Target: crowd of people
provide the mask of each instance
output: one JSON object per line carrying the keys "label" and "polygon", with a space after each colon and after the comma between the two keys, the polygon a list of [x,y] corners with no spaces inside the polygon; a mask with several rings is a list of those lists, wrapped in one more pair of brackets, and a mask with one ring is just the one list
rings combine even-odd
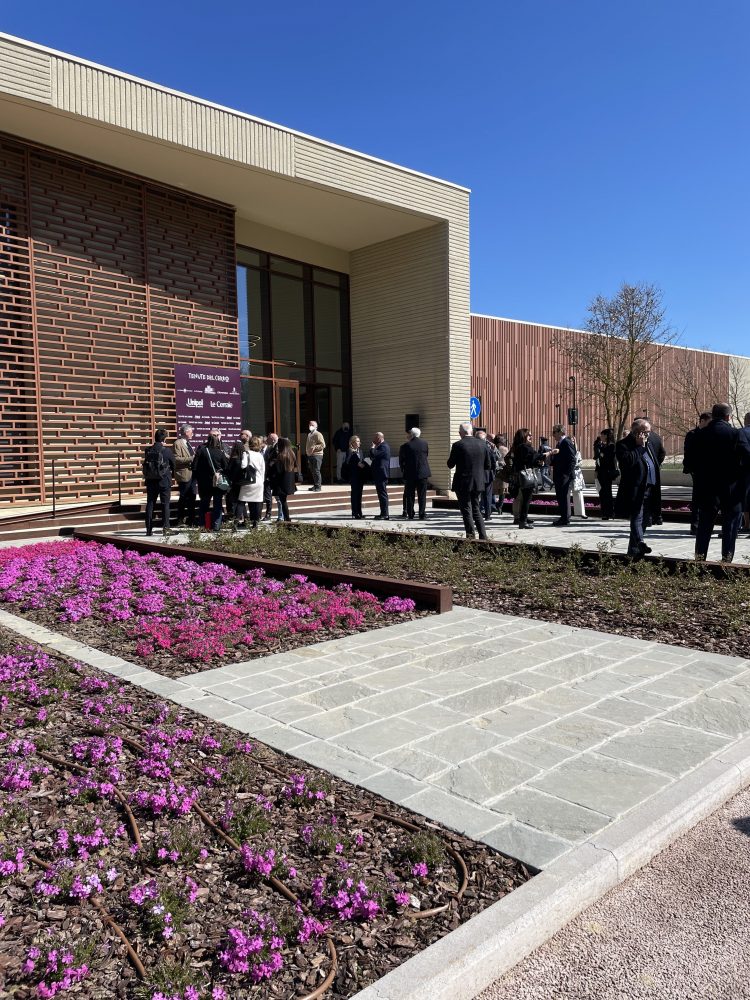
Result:
{"label": "crowd of people", "polygon": [[[264,439],[245,429],[229,448],[222,442],[219,430],[212,430],[204,444],[195,447],[192,427],[183,424],[172,449],[165,446],[166,430],[157,429],[153,444],[144,451],[143,471],[147,492],[146,533],[153,534],[155,504],[162,502],[162,531],[168,535],[172,478],[178,486],[177,524],[218,532],[226,515],[231,516],[233,531],[271,520],[275,499],[277,521],[290,521],[288,498],[296,492],[300,474],[296,451],[289,439],[270,432]],[[557,506],[553,527],[570,526],[572,515],[585,519],[583,460],[575,438],[559,423],[552,428],[552,441],[541,436],[536,445],[529,427],[518,428],[509,446],[506,434],[488,435],[486,430],[463,422],[447,461],[467,537],[487,539],[486,524],[511,498],[513,522],[521,531],[534,528],[529,513],[533,495],[542,489],[554,489]],[[731,426],[731,408],[721,403],[701,415],[698,424],[684,439],[684,471],[693,477],[691,533],[695,535],[695,559],[705,559],[716,519],[721,519],[722,560],[731,561],[742,522],[750,530],[750,413],[745,415],[743,429]],[[594,467],[602,520],[625,519],[630,523],[628,554],[637,559],[652,551],[644,539],[649,526],[661,523],[661,468],[666,456],[663,442],[646,417],[640,417],[618,441],[611,427],[603,429],[594,442]],[[363,520],[363,491],[372,482],[380,508],[375,520],[390,520],[388,485],[391,473],[391,449],[382,432],[376,432],[368,449],[345,421],[333,436],[337,481],[349,484],[352,519]],[[427,492],[430,478],[429,447],[419,427],[412,427],[398,450],[398,463],[404,485],[401,516],[408,520],[425,520]],[[326,442],[315,421],[309,421],[305,452],[312,492],[320,492]]]}
{"label": "crowd of people", "polygon": [[[145,517],[147,536],[153,535],[155,506],[158,500],[162,505],[162,534],[171,534],[170,524],[172,479],[176,481],[178,492],[177,527],[200,527],[208,531],[219,531],[225,516],[231,517],[233,530],[257,526],[260,520],[271,520],[274,498],[277,505],[277,521],[290,521],[288,497],[296,492],[297,455],[290,439],[271,433],[263,439],[244,429],[230,448],[223,442],[219,428],[211,430],[204,444],[195,446],[193,427],[186,424],[181,426],[172,449],[165,445],[166,432],[162,427],[156,431],[153,444],[144,451],[143,470],[147,497]],[[312,490],[320,489],[320,464],[310,463],[310,468],[317,471],[317,484],[314,477]]]}

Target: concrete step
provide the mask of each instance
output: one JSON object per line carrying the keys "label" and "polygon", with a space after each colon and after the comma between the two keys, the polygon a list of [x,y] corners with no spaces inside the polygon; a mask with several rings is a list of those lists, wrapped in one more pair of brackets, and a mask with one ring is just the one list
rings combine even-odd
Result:
{"label": "concrete step", "polygon": [[[24,541],[72,535],[75,528],[95,529],[104,527],[114,530],[132,528],[143,524],[145,509],[145,500],[138,499],[121,506],[110,502],[60,509],[53,519],[49,513],[32,512],[22,513],[0,520],[0,541]],[[337,513],[350,510],[350,493],[347,487],[324,487],[320,493],[311,492],[304,486],[288,500],[291,516]],[[393,503],[400,502],[403,486],[398,483],[388,487],[389,500]],[[377,503],[374,488],[366,488],[364,501],[369,505]],[[171,523],[176,524],[176,497],[172,496]],[[430,490],[427,497],[430,501],[436,494]]]}

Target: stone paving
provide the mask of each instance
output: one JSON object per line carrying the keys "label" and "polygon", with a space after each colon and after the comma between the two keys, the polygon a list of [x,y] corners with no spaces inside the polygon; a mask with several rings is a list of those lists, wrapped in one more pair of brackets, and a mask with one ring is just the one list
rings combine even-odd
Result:
{"label": "stone paving", "polygon": [[459,607],[445,615],[425,618],[171,680],[1,611],[0,622],[41,643],[90,663],[368,789],[541,868],[707,760],[717,756],[750,731],[750,661],[581,629]]}
{"label": "stone paving", "polygon": [[[491,540],[570,547],[577,545],[586,550],[596,550],[605,544],[611,551],[625,553],[628,547],[629,525],[624,521],[603,521],[599,518],[592,517],[585,519],[573,517],[571,527],[553,528],[550,523],[557,518],[556,508],[550,508],[550,513],[531,514],[535,529],[521,532],[512,522],[512,514],[494,515],[487,525],[488,536]],[[332,525],[353,525],[378,530],[426,532],[430,534],[462,537],[465,531],[458,510],[429,510],[425,522],[400,519],[400,507],[391,506],[391,521],[385,522],[369,520],[354,523],[347,514],[337,512],[320,515],[302,514],[295,516],[295,521]],[[689,533],[689,524],[666,522],[647,530],[646,540],[653,550],[653,555],[692,560],[694,556],[694,537]],[[750,563],[750,534],[742,530],[735,551],[735,563]],[[709,549],[709,559],[719,560],[721,556],[721,543],[715,531]],[[374,499],[365,494],[364,512],[370,518],[378,512]]]}
{"label": "stone paving", "polygon": [[[605,546],[609,551],[626,553],[628,545],[628,524],[623,521],[604,522],[599,519],[573,519],[570,527],[556,528],[551,527],[552,515],[533,515],[534,531],[521,531],[512,524],[511,514],[495,515],[487,525],[488,537],[492,540],[530,545],[577,546],[585,550],[596,551]],[[464,537],[463,523],[457,510],[429,510],[425,521],[407,521],[394,514],[388,522],[372,520],[378,508],[365,505],[366,520],[355,522],[346,514],[331,512],[320,515],[294,514],[294,522],[335,526],[365,528],[371,530],[410,533],[416,532],[445,537]],[[665,523],[647,530],[647,541],[653,550],[653,555],[689,560],[694,559],[694,539],[687,524]],[[735,554],[735,564],[750,564],[750,537],[744,530],[738,539]],[[127,529],[120,529],[113,533],[123,537],[144,538],[144,528],[140,525]],[[709,560],[721,559],[721,542],[715,532],[709,548]],[[169,545],[187,541],[184,531],[169,537]],[[164,539],[157,530],[151,540],[156,544]],[[273,530],[272,526],[260,525],[263,530]]]}

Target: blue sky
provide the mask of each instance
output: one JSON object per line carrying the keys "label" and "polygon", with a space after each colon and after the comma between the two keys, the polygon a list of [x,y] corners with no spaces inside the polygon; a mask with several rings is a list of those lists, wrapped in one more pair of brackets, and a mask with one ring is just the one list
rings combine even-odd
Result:
{"label": "blue sky", "polygon": [[3,6],[0,29],[464,185],[472,189],[472,311],[560,325],[579,326],[595,293],[612,294],[622,281],[649,281],[662,287],[668,317],[687,345],[750,354],[750,135],[748,113],[750,106],[750,4],[745,0],[622,0],[541,0],[449,3],[439,0],[256,3],[134,0],[119,4],[72,0],[67,4],[40,1]]}

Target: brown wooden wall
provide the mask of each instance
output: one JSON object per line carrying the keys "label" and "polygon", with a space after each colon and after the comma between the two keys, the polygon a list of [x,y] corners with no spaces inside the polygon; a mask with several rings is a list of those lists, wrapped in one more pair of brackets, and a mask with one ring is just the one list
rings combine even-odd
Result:
{"label": "brown wooden wall", "polygon": [[54,458],[60,499],[116,495],[118,451],[122,455],[123,485],[128,491],[141,486],[140,449],[150,441],[155,426],[164,424],[171,436],[175,423],[173,364],[191,362],[235,367],[239,366],[236,310],[234,209],[0,135],[0,501],[50,499]]}
{"label": "brown wooden wall", "polygon": [[[519,427],[528,426],[536,439],[541,435],[550,436],[552,426],[558,422],[566,423],[568,407],[572,405],[570,373],[563,350],[558,346],[561,336],[589,336],[581,332],[564,330],[523,322],[472,315],[471,322],[471,392],[482,400],[481,423],[492,433],[506,433],[510,439]],[[727,398],[729,389],[729,359],[727,355],[669,347],[651,376],[649,388],[635,397],[630,419],[647,414],[663,438],[669,455],[681,454],[684,430],[694,424],[695,407],[676,387],[692,374],[692,381],[705,387],[704,398],[698,401],[702,409]],[[578,443],[585,458],[591,458],[594,438],[605,425],[604,414],[590,404],[579,390],[577,402],[579,411]]]}

